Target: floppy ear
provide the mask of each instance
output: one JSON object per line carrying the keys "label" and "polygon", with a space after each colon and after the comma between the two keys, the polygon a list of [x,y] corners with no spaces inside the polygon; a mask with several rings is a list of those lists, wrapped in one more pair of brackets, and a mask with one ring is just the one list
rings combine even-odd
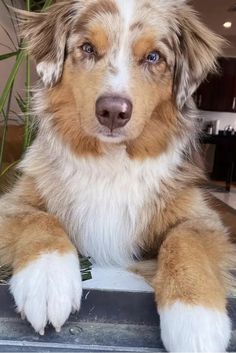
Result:
{"label": "floppy ear", "polygon": [[65,57],[66,43],[68,34],[71,27],[71,23],[78,9],[78,1],[76,9],[74,0],[56,4],[50,7],[48,11],[43,13],[37,13],[18,10],[17,12],[21,22],[20,28],[22,38],[26,40],[28,50],[35,60],[36,64],[36,70],[46,87],[53,87],[60,79],[63,71]]}
{"label": "floppy ear", "polygon": [[221,53],[221,49],[224,43],[223,39],[215,34],[199,21],[198,16],[190,6],[184,5],[179,14],[179,31],[176,46],[176,57],[174,79],[174,92],[178,108],[182,108],[188,98],[192,96],[192,95],[200,84],[206,77],[209,72],[214,72],[217,68],[217,58]]}

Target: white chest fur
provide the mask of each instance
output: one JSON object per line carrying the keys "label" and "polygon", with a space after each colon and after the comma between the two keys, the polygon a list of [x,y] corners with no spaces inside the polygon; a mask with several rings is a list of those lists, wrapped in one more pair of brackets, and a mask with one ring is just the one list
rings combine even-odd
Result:
{"label": "white chest fur", "polygon": [[[158,193],[161,180],[165,180],[173,175],[176,166],[180,161],[180,154],[175,151],[167,153],[156,159],[150,159],[143,161],[136,161],[129,158],[124,147],[113,148],[102,157],[97,158],[93,157],[76,158],[64,152],[57,156],[49,152],[40,155],[39,147],[34,146],[28,154],[23,164],[24,169],[36,177],[39,190],[43,194],[47,201],[48,210],[59,218],[78,249],[83,255],[90,256],[99,264],[103,264],[127,266],[132,261],[133,257],[139,255],[139,236],[147,229],[152,213],[150,209],[150,205],[153,199],[153,195]],[[35,161],[35,153],[37,153],[37,169]],[[39,158],[43,160],[39,163]]]}

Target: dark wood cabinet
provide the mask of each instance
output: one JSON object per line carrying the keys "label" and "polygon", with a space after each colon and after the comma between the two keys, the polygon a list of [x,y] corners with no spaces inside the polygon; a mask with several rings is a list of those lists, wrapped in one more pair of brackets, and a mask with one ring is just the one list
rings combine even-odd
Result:
{"label": "dark wood cabinet", "polygon": [[216,74],[210,74],[195,93],[194,98],[198,108],[202,110],[214,111],[223,112],[236,112],[236,58],[219,58],[219,72]]}
{"label": "dark wood cabinet", "polygon": [[228,192],[230,189],[231,181],[236,181],[236,135],[208,135],[206,134],[201,137],[201,144],[211,144],[216,146],[215,151],[214,163],[213,170],[210,177],[214,180],[226,180],[226,186]]}
{"label": "dark wood cabinet", "polygon": [[[215,158],[214,165],[211,177],[215,180],[225,180],[230,177],[231,181],[236,181],[236,171],[235,167],[236,161],[236,136],[226,136],[224,137],[216,137],[217,142],[216,147],[215,154]],[[233,165],[233,169],[231,171],[231,169]],[[230,171],[231,175],[229,176]]]}

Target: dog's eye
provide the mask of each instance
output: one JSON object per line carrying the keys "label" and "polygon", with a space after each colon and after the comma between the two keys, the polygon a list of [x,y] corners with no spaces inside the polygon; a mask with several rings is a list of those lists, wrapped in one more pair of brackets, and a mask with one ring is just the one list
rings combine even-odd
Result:
{"label": "dog's eye", "polygon": [[95,49],[92,44],[88,43],[84,43],[81,47],[81,48],[85,53],[89,54],[93,54],[95,53]]}
{"label": "dog's eye", "polygon": [[152,51],[154,52],[151,52],[147,55],[146,60],[148,62],[153,64],[157,63],[160,59],[160,54],[156,51]]}

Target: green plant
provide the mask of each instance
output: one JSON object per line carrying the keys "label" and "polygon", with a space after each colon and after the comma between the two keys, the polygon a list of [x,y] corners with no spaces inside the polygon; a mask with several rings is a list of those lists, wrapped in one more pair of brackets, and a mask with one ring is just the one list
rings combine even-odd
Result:
{"label": "green plant", "polygon": [[[0,96],[0,114],[3,118],[3,129],[0,144],[0,183],[1,185],[1,180],[18,161],[16,161],[9,165],[5,165],[3,162],[3,158],[7,133],[8,127],[10,122],[10,112],[16,114],[18,121],[20,118],[24,128],[24,135],[22,143],[24,152],[30,144],[32,139],[32,119],[30,111],[30,107],[31,95],[30,91],[31,83],[31,69],[29,57],[24,48],[24,43],[18,36],[18,22],[17,13],[12,15],[9,5],[14,8],[14,0],[1,0],[7,11],[11,19],[11,22],[14,30],[15,40],[14,40],[5,28],[0,24],[1,27],[9,39],[13,48],[9,47],[3,43],[0,43],[0,46],[6,47],[9,51],[6,53],[0,56],[0,63],[10,58],[15,57],[15,61],[4,88]],[[18,92],[14,98],[13,95],[14,83],[22,65],[26,65],[25,90],[25,94],[23,98]],[[54,0],[25,0],[25,10],[30,11],[44,11]],[[92,265],[88,258],[80,258],[82,280],[87,280],[91,278],[91,267]],[[11,269],[7,266],[0,266],[0,284],[6,283],[11,275]],[[13,99],[15,99],[19,107],[20,115],[14,112],[11,108]],[[14,45],[16,41],[17,46]]]}
{"label": "green plant", "polygon": [[[12,50],[0,55],[0,62],[2,61],[9,60],[9,58],[15,57],[15,61],[6,83],[0,96],[0,115],[3,119],[3,126],[0,144],[0,179],[6,172],[6,167],[3,163],[3,158],[7,133],[10,121],[10,117],[12,100],[15,98],[18,104],[20,113],[23,118],[24,132],[24,137],[22,143],[24,152],[31,143],[32,135],[32,118],[30,112],[30,105],[31,95],[30,91],[31,83],[31,70],[29,58],[24,48],[24,42],[19,38],[18,33],[19,22],[18,20],[17,13],[13,15],[11,9],[14,5],[14,0],[1,0],[3,5],[6,9],[11,19],[12,26],[14,30],[14,39],[4,26],[0,25],[3,30],[10,41],[12,46],[12,48],[3,43],[0,44],[2,46]],[[26,65],[25,90],[25,94],[22,98],[18,93],[16,97],[13,96],[14,83],[22,65]],[[44,11],[54,0],[25,0],[25,10],[30,11]],[[14,44],[17,43],[17,46]]]}
{"label": "green plant", "polygon": [[[80,257],[80,261],[81,273],[82,281],[84,281],[88,280],[92,278],[91,273],[92,265],[89,259],[88,258]],[[7,284],[12,274],[12,270],[10,267],[3,265],[4,266],[0,266],[0,285],[3,284]]]}

